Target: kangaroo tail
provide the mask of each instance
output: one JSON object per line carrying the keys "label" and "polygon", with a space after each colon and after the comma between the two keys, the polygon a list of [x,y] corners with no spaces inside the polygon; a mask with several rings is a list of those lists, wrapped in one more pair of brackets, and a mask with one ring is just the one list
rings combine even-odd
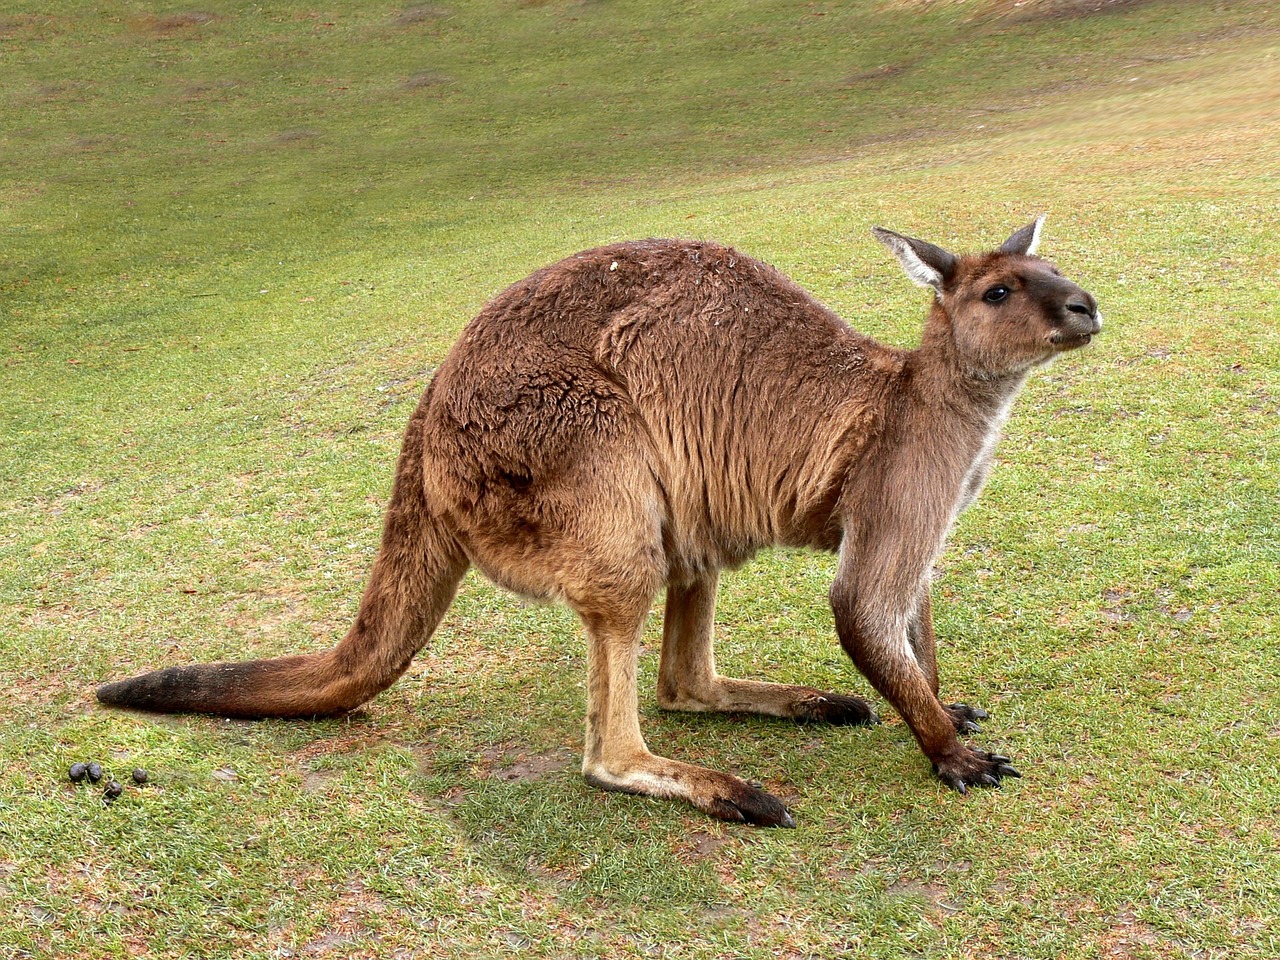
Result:
{"label": "kangaroo tail", "polygon": [[387,510],[381,546],[352,628],[336,647],[316,654],[236,663],[220,663],[164,669],[98,687],[97,698],[105,704],[163,712],[192,712],[234,717],[306,717],[338,714],[349,711],[391,685],[407,668],[411,660],[433,632],[449,606],[468,563],[461,546],[429,509],[423,485],[424,428],[427,399],[425,395],[408,426],[398,463],[392,496]]}

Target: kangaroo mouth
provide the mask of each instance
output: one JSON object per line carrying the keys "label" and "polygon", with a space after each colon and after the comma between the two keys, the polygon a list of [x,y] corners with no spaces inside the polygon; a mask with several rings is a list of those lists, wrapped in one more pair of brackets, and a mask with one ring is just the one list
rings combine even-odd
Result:
{"label": "kangaroo mouth", "polygon": [[1058,332],[1050,336],[1050,341],[1058,350],[1063,351],[1076,349],[1086,346],[1091,342],[1093,334],[1086,332],[1080,333]]}

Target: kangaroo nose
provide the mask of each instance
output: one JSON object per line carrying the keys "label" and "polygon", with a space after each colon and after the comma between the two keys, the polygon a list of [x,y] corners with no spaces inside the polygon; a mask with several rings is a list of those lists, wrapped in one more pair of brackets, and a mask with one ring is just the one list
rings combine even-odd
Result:
{"label": "kangaroo nose", "polygon": [[1094,335],[1102,330],[1102,318],[1097,309],[1096,303],[1091,297],[1086,299],[1076,299],[1069,301],[1066,305],[1066,309],[1075,314],[1088,318],[1091,322],[1089,332]]}

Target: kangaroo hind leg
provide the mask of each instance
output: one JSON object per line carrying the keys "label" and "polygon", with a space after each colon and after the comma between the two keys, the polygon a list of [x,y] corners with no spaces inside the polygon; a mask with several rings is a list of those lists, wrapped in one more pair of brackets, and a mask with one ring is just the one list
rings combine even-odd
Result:
{"label": "kangaroo hind leg", "polygon": [[714,653],[714,610],[718,574],[712,573],[687,582],[668,585],[658,689],[658,705],[669,710],[733,712],[749,712],[793,719],[802,722],[821,722],[845,725],[864,725],[879,722],[871,704],[855,696],[824,691],[805,686],[736,679],[717,674]]}
{"label": "kangaroo hind leg", "polygon": [[774,796],[730,774],[658,756],[649,751],[639,728],[636,683],[636,658],[646,610],[617,609],[601,613],[581,613],[588,639],[588,709],[583,771],[588,782],[602,789],[685,801],[715,818],[761,826],[794,826],[794,820],[784,804]]}

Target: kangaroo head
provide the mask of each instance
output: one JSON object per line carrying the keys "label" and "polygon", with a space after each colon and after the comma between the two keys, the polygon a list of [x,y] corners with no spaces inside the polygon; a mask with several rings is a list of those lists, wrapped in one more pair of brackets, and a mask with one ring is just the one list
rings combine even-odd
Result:
{"label": "kangaroo head", "polygon": [[1101,317],[1094,296],[1063,276],[1053,265],[1035,256],[1044,216],[1014,233],[998,250],[980,255],[956,255],[930,243],[876,227],[872,233],[892,250],[908,275],[916,284],[933,288],[937,300],[926,330],[926,344],[941,338],[950,343],[948,351],[968,374],[988,378],[1021,374],[1056,357],[1060,353],[1086,345],[1101,329]]}

